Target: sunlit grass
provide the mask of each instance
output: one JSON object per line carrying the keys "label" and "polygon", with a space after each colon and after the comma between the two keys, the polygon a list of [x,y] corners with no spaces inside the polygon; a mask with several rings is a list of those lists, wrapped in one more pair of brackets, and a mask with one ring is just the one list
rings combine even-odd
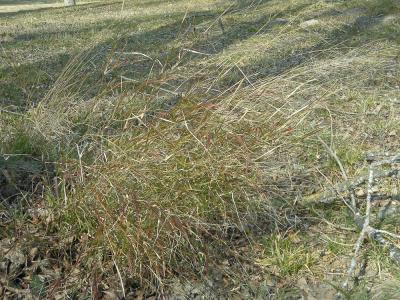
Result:
{"label": "sunlit grass", "polygon": [[[235,233],[249,243],[249,256],[259,254],[264,269],[281,277],[295,278],[318,265],[318,259],[308,252],[307,239],[294,240],[280,234],[270,236],[267,229],[262,251],[252,253],[253,229],[265,222],[277,231],[292,226],[303,197],[333,184],[341,178],[337,167],[318,141],[317,135],[335,150],[350,176],[364,169],[363,156],[367,151],[396,150],[399,131],[398,114],[398,45],[396,38],[398,18],[385,25],[382,15],[396,14],[377,1],[341,3],[305,1],[265,1],[256,5],[251,1],[202,1],[126,1],[124,8],[120,3],[93,2],[72,8],[43,9],[39,4],[31,11],[15,13],[0,5],[1,28],[0,95],[2,107],[0,119],[1,152],[28,155],[55,165],[54,182],[47,182],[41,195],[54,218],[49,227],[62,239],[67,237],[80,242],[83,267],[89,270],[101,261],[104,277],[117,271],[146,285],[160,287],[167,279],[176,275],[201,277],[210,262],[217,262],[236,251],[230,237]],[[325,216],[332,222],[350,227],[352,220],[341,210],[332,208]],[[350,250],[332,242],[325,247],[335,255],[344,255]],[[312,28],[302,28],[301,23],[310,19],[318,19],[319,23]],[[375,255],[372,259],[380,264],[384,257]],[[393,7],[396,2],[383,1]]]}

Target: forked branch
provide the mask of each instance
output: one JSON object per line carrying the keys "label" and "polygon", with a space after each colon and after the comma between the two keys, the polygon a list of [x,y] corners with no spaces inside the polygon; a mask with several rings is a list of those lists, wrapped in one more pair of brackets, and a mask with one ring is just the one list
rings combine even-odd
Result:
{"label": "forked branch", "polygon": [[[332,189],[319,194],[308,197],[307,202],[311,202],[316,201],[327,204],[333,202],[337,199],[344,193],[349,193],[352,201],[349,203],[342,198],[345,203],[353,214],[354,222],[361,231],[354,247],[354,253],[348,270],[346,279],[343,284],[343,289],[348,289],[350,279],[351,279],[357,264],[357,259],[363,243],[366,238],[388,248],[390,257],[395,263],[400,264],[400,249],[394,244],[385,238],[384,235],[397,239],[400,239],[399,235],[383,230],[376,229],[370,226],[371,208],[371,204],[373,197],[373,186],[376,179],[399,177],[400,173],[400,168],[392,168],[388,170],[376,170],[377,167],[384,165],[392,165],[400,162],[400,155],[395,155],[391,157],[385,157],[385,159],[377,160],[377,156],[370,156],[366,158],[370,164],[368,174],[364,175],[352,180],[349,180],[345,170],[336,153],[321,139],[319,139],[321,143],[336,162],[340,168],[344,182],[336,186]],[[364,216],[361,215],[357,207],[354,193],[354,189],[365,183],[367,181],[367,188],[366,207]]]}

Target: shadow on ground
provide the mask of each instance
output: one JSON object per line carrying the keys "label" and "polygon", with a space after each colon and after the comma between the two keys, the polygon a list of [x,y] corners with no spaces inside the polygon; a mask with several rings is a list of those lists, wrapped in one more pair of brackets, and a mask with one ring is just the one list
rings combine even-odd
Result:
{"label": "shadow on ground", "polygon": [[[256,36],[258,29],[263,28],[263,35],[282,23],[271,24],[271,16],[266,13],[250,21],[236,22],[229,26],[216,22],[224,10],[199,11],[186,14],[178,13],[167,17],[171,22],[149,31],[134,31],[143,22],[150,22],[154,15],[149,18],[136,18],[127,22],[109,20],[76,28],[55,30],[48,26],[41,31],[17,34],[12,40],[3,44],[9,49],[20,47],[27,43],[39,42],[43,40],[62,39],[66,36],[70,39],[90,39],[91,33],[106,30],[113,33],[111,38],[91,46],[89,51],[94,55],[92,76],[87,78],[86,87],[81,85],[86,96],[93,96],[117,77],[123,75],[137,82],[150,77],[164,76],[179,62],[179,66],[187,66],[204,59],[204,55],[189,54],[182,58],[182,47],[188,45],[193,50],[215,56],[234,44]],[[338,44],[344,45],[351,43],[355,37],[363,35],[382,21],[382,17],[360,16],[352,23],[339,28],[326,31],[318,43],[310,47],[300,48],[287,55],[283,54],[277,57],[272,57],[267,53],[243,67],[241,71],[237,70],[229,77],[219,84],[220,89],[228,88],[243,77],[242,71],[248,74],[255,74],[251,80],[256,80],[271,76],[275,76],[323,56],[324,51]],[[4,105],[21,105],[38,102],[45,92],[36,86],[43,86],[45,90],[49,88],[65,66],[70,58],[77,54],[67,50],[65,53],[57,54],[32,63],[23,63],[17,66],[0,69],[0,77],[7,79],[1,84],[0,103]],[[231,15],[240,14],[249,7],[263,8],[267,13],[269,0],[261,1],[243,1],[237,0],[229,8]],[[110,53],[142,53],[148,55],[151,59],[131,55],[121,56],[114,62],[108,77],[104,77],[104,66],[110,58]],[[294,8],[290,7],[287,11],[280,12],[279,16],[292,15],[307,8],[311,3],[304,3]],[[115,5],[121,2],[86,4],[92,8]],[[26,73],[36,74],[25,82],[19,83],[17,78]],[[146,1],[143,5],[155,5],[156,1]],[[208,27],[212,28],[212,34],[204,33]],[[173,78],[173,86],[181,85]],[[58,11],[65,8],[46,8]],[[160,15],[155,18],[162,18],[166,16]],[[19,12],[13,14],[22,14],[27,12]],[[102,84],[96,86],[94,82]],[[168,80],[163,80],[168,84]]]}
{"label": "shadow on ground", "polygon": [[[49,13],[53,12],[55,13],[76,11],[83,8],[98,8],[106,6],[121,5],[123,1],[116,1],[112,2],[105,2],[85,3],[74,6],[64,7],[59,5],[52,7],[39,7],[35,9],[26,9],[26,6],[18,10],[18,5],[12,4],[2,4],[4,5],[12,5],[17,7],[16,11],[4,12],[1,11],[2,3],[0,1],[0,16],[6,18],[11,18],[18,17],[31,14],[33,13],[37,14],[49,12]],[[32,1],[28,1],[25,3],[19,3],[19,5],[23,5],[44,4],[58,4],[53,1],[44,2],[38,1],[39,2]]]}

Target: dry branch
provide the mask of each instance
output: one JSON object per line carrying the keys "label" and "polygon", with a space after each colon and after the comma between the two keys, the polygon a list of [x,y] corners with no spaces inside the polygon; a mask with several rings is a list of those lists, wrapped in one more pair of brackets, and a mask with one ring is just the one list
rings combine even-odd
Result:
{"label": "dry branch", "polygon": [[[364,220],[360,234],[355,245],[354,252],[348,272],[347,277],[342,287],[348,289],[348,284],[354,271],[357,264],[357,260],[358,254],[361,248],[361,246],[365,239],[367,232],[370,227],[369,225],[370,221],[371,205],[371,200],[372,190],[374,179],[373,171],[372,166],[369,171],[368,179],[367,198],[367,203],[366,212]],[[357,222],[360,216],[357,212],[354,217],[356,224],[360,222]],[[355,209],[355,207],[352,208]]]}
{"label": "dry branch", "polygon": [[[304,198],[305,203],[312,203],[312,202],[324,204],[330,204],[337,200],[339,195],[343,193],[347,193],[352,190],[367,182],[368,178],[367,174],[358,177],[352,180],[345,181],[337,185],[330,189],[323,192],[314,194]],[[400,178],[400,169],[389,169],[391,170],[379,171],[374,171],[374,179],[389,178]]]}
{"label": "dry branch", "polygon": [[[355,223],[360,230],[360,233],[354,247],[354,253],[348,270],[346,279],[343,284],[343,289],[348,289],[351,278],[357,265],[357,259],[363,243],[366,238],[376,243],[389,249],[389,256],[395,263],[400,264],[400,250],[396,245],[385,239],[383,235],[386,235],[396,239],[400,239],[399,235],[383,230],[378,230],[370,226],[373,192],[373,186],[376,179],[388,177],[399,177],[400,169],[395,168],[383,171],[378,171],[374,168],[385,165],[392,165],[400,162],[400,155],[395,155],[391,157],[379,160],[375,160],[376,156],[367,158],[370,163],[368,175],[364,175],[350,181],[344,168],[340,160],[336,154],[320,137],[319,140],[338,165],[340,169],[345,182],[338,185],[333,189],[327,191],[322,194],[313,195],[312,197],[307,199],[308,202],[318,200],[323,203],[331,203],[345,192],[350,193],[352,200],[350,204],[345,201],[342,196],[343,201],[352,213]],[[353,189],[367,181],[367,191],[365,215],[363,217],[357,208]]]}

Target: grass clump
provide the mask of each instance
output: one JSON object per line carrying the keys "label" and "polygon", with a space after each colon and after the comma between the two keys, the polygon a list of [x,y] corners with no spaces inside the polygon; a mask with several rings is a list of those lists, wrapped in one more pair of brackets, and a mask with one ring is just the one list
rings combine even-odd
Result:
{"label": "grass clump", "polygon": [[315,258],[305,246],[300,241],[296,241],[290,238],[279,235],[275,235],[267,239],[264,244],[265,259],[261,259],[259,263],[273,271],[275,275],[282,277],[295,276],[299,274],[305,270],[309,270],[311,266],[315,263]]}
{"label": "grass clump", "polygon": [[[78,237],[86,236],[85,250],[91,258],[96,257],[119,264],[121,272],[143,283],[160,285],[167,278],[177,273],[200,275],[209,262],[222,257],[231,251],[230,235],[235,232],[245,238],[252,225],[256,224],[258,216],[270,209],[264,190],[265,179],[262,161],[272,156],[275,150],[297,135],[283,134],[290,123],[299,124],[298,116],[306,111],[291,113],[289,118],[282,112],[277,114],[267,108],[261,109],[243,96],[204,103],[189,95],[180,97],[175,105],[166,109],[157,98],[134,94],[130,96],[123,95],[113,100],[102,98],[66,107],[64,113],[59,114],[57,124],[62,124],[62,130],[56,134],[38,127],[50,143],[61,145],[60,182],[65,197],[49,196],[61,223],[60,228],[66,235]],[[52,112],[54,98],[31,112],[33,123]],[[82,136],[82,126],[86,128]]]}

